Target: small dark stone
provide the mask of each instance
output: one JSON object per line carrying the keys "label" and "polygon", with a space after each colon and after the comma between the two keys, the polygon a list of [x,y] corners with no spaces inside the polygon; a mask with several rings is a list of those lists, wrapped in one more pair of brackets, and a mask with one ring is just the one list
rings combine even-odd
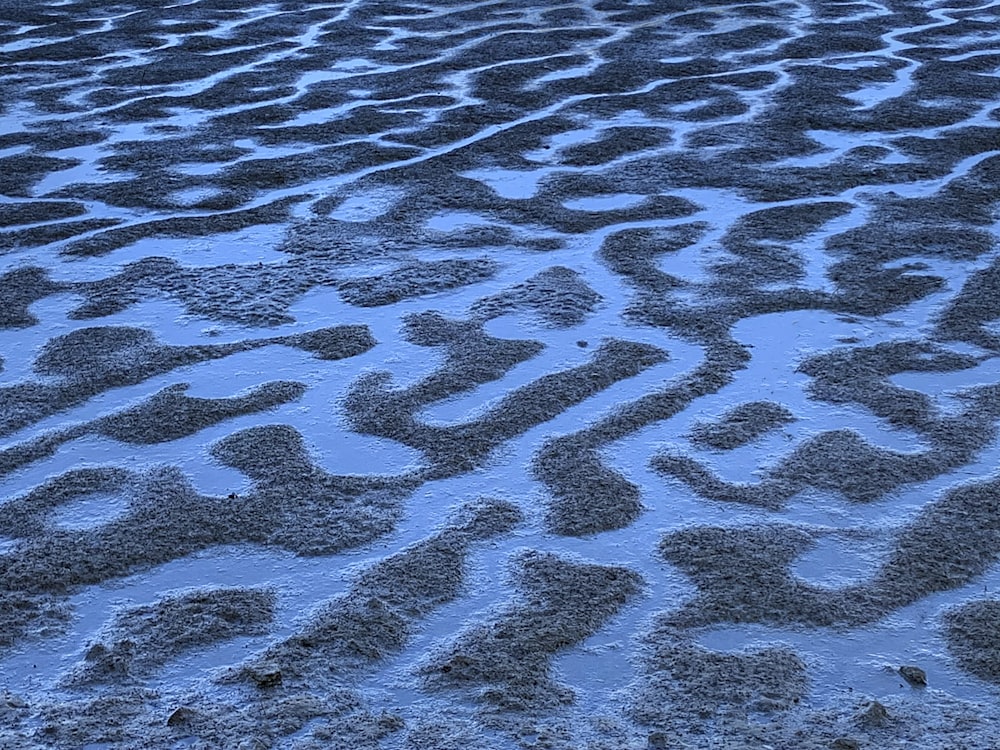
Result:
{"label": "small dark stone", "polygon": [[886,707],[878,701],[874,700],[867,704],[857,718],[858,723],[871,727],[881,727],[887,725],[891,720]]}
{"label": "small dark stone", "polygon": [[927,684],[926,674],[924,670],[915,666],[901,666],[898,670],[900,674],[911,686],[918,687],[925,687]]}
{"label": "small dark stone", "polygon": [[282,683],[282,675],[280,669],[272,666],[263,666],[249,669],[249,676],[259,688],[264,689],[274,687]]}
{"label": "small dark stone", "polygon": [[193,710],[186,707],[179,707],[172,712],[168,718],[166,724],[171,727],[179,726],[188,722],[194,717],[195,713]]}
{"label": "small dark stone", "polygon": [[830,744],[831,750],[859,750],[860,744],[858,741],[844,737],[839,737]]}
{"label": "small dark stone", "polygon": [[586,348],[588,346],[588,342],[584,340],[579,340],[578,342],[577,340],[577,345],[582,348]]}

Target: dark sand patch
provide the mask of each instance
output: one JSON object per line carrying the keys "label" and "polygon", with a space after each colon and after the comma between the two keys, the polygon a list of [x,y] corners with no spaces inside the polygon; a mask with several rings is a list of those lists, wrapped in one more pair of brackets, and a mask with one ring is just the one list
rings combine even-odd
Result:
{"label": "dark sand patch", "polygon": [[533,468],[536,476],[546,483],[553,495],[546,518],[547,524],[554,533],[569,536],[579,536],[628,527],[642,511],[639,489],[618,473],[606,467],[598,454],[584,437],[553,439],[537,457]]}
{"label": "dark sand patch", "polygon": [[121,224],[121,219],[89,219],[78,221],[70,221],[20,229],[13,232],[0,232],[0,254],[44,246],[72,238],[84,234],[94,232]]}
{"label": "dark sand patch", "polygon": [[573,689],[555,682],[550,673],[550,661],[557,652],[578,643],[601,627],[641,590],[642,577],[627,568],[590,564],[536,551],[527,551],[516,557],[514,576],[521,594],[487,622],[469,627],[427,659],[420,669],[428,688],[436,690],[462,690],[500,711],[519,711],[553,707],[573,701]]}
{"label": "dark sand patch", "polygon": [[406,750],[466,750],[472,747],[491,750],[499,746],[491,741],[473,721],[458,717],[439,718],[435,717],[408,728],[405,746]]}
{"label": "dark sand patch", "polygon": [[0,593],[0,647],[5,649],[11,647],[24,636],[41,639],[63,631],[71,620],[72,614],[71,610],[59,597],[42,594],[11,590]]}
{"label": "dark sand patch", "polygon": [[431,312],[408,318],[408,338],[418,345],[447,347],[444,368],[406,389],[392,389],[389,373],[372,373],[357,379],[343,403],[353,426],[359,432],[392,439],[423,452],[430,463],[424,476],[440,478],[465,472],[480,464],[501,444],[621,380],[631,377],[663,360],[663,351],[649,345],[612,339],[604,342],[587,364],[541,377],[529,384],[513,390],[482,416],[454,426],[431,425],[418,421],[415,414],[426,405],[502,377],[511,367],[540,353],[541,345],[536,342],[499,339],[487,335],[476,323],[449,321]]}
{"label": "dark sand patch", "polygon": [[37,319],[29,310],[30,306],[39,300],[63,290],[65,285],[50,281],[44,269],[32,266],[25,266],[0,275],[0,298],[5,302],[0,308],[0,329],[28,327],[37,323]]}
{"label": "dark sand patch", "polygon": [[391,530],[401,511],[401,503],[417,483],[412,477],[338,476],[329,474],[314,464],[299,433],[287,424],[251,428],[235,433],[213,446],[212,453],[218,460],[243,472],[254,482],[255,492],[239,502],[243,507],[240,513],[254,536],[263,534],[261,541],[276,544],[304,555],[332,554],[370,541]]}
{"label": "dark sand patch", "polygon": [[658,261],[663,254],[677,251],[694,244],[708,227],[705,223],[696,222],[678,226],[622,230],[609,235],[604,241],[600,251],[601,257],[612,271],[626,277],[629,282],[638,288],[661,294],[684,285],[683,280],[665,272],[658,267]]}
{"label": "dark sand patch", "polygon": [[1000,318],[1000,262],[994,260],[988,267],[972,274],[967,278],[961,291],[950,302],[939,318],[937,334],[943,341],[964,341],[994,351],[1000,351],[1000,336],[989,326]]}
{"label": "dark sand patch", "polygon": [[126,443],[149,444],[169,441],[190,435],[204,428],[234,417],[266,410],[301,397],[307,388],[303,384],[289,381],[273,381],[250,390],[246,395],[227,398],[199,398],[186,395],[189,384],[177,384],[163,389],[142,404],[98,420],[94,426],[98,433]]}
{"label": "dark sand patch", "polygon": [[688,725],[694,727],[724,716],[729,720],[739,717],[745,720],[748,714],[787,711],[807,695],[809,683],[806,664],[791,650],[776,645],[733,653],[715,652],[699,646],[679,632],[672,636],[660,631],[650,645],[650,653],[645,660],[645,672],[631,698],[630,710],[635,719],[643,724],[664,727]]}
{"label": "dark sand patch", "polygon": [[183,653],[239,636],[258,635],[266,632],[275,614],[276,596],[273,591],[258,589],[219,588],[200,590],[158,599],[154,604],[129,608],[119,612],[107,626],[98,640],[89,645],[83,659],[68,678],[71,685],[80,686],[95,682],[113,683],[133,682],[149,674]]}
{"label": "dark sand patch", "polygon": [[4,476],[31,463],[50,457],[65,443],[89,434],[97,434],[130,444],[147,445],[179,439],[234,417],[264,411],[299,398],[305,391],[304,384],[288,381],[273,381],[252,389],[245,395],[226,398],[198,398],[184,395],[190,385],[183,382],[163,389],[142,403],[88,423],[82,423],[66,429],[51,431],[0,451],[0,476]]}
{"label": "dark sand patch", "polygon": [[1000,602],[993,599],[982,599],[951,608],[944,616],[944,631],[949,649],[962,668],[981,679],[990,682],[1000,684]]}
{"label": "dark sand patch", "polygon": [[[331,554],[369,542],[392,529],[401,512],[402,502],[416,484],[410,477],[343,477],[327,474],[313,463],[298,432],[289,426],[275,425],[240,431],[214,445],[213,456],[247,474],[254,481],[254,490],[245,496],[210,497],[197,494],[178,469],[169,467],[137,472],[116,468],[77,469],[65,473],[2,505],[0,532],[19,541],[12,550],[0,556],[0,588],[7,596],[11,611],[0,640],[11,642],[21,637],[49,612],[51,597],[64,597],[84,586],[104,582],[214,546],[247,542],[277,545],[301,555]],[[69,502],[101,494],[124,499],[127,511],[92,529],[53,528],[52,513]],[[12,608],[19,602],[25,602],[16,617]]]}
{"label": "dark sand patch", "polygon": [[467,285],[479,283],[494,276],[499,269],[494,261],[484,259],[459,259],[407,264],[387,274],[344,281],[339,284],[340,295],[349,303],[363,307],[373,307],[392,304],[409,298],[441,292]]}
{"label": "dark sand patch", "polygon": [[47,704],[31,704],[32,711],[42,715],[35,722],[37,726],[20,732],[12,738],[18,750],[33,750],[39,747],[52,747],[61,748],[84,747],[91,743],[99,745],[123,745],[131,739],[125,728],[126,724],[142,716],[146,703],[154,699],[156,694],[142,688],[134,688],[113,694],[92,697],[79,702],[63,702]]}
{"label": "dark sand patch", "polygon": [[57,376],[62,381],[57,383],[29,382],[0,387],[0,406],[5,412],[0,418],[0,436],[5,436],[55,413],[75,406],[98,394],[111,389],[135,384],[178,368],[280,343],[302,349],[321,359],[330,360],[359,355],[376,344],[366,326],[341,326],[299,334],[215,345],[174,346],[160,344],[149,330],[122,326],[107,326],[80,329],[49,340],[36,358],[34,368],[41,375]]}
{"label": "dark sand patch", "polygon": [[642,510],[639,488],[620,474],[605,465],[599,453],[601,447],[658,421],[668,419],[684,410],[697,398],[720,389],[731,379],[731,373],[741,368],[748,357],[744,348],[710,328],[703,334],[709,342],[704,362],[678,381],[620,407],[610,415],[575,433],[550,439],[535,456],[532,469],[536,477],[545,483],[552,495],[546,518],[547,525],[554,533],[570,536],[580,536],[626,527],[636,519]]}
{"label": "dark sand patch", "polygon": [[591,166],[604,164],[608,161],[651,149],[655,149],[668,144],[671,140],[671,132],[669,128],[652,126],[638,127],[611,127],[602,131],[598,140],[590,143],[578,144],[563,150],[561,154],[561,163],[571,166]]}
{"label": "dark sand patch", "polygon": [[375,662],[401,650],[421,620],[458,595],[464,583],[466,558],[472,544],[510,531],[523,518],[515,505],[502,501],[483,499],[465,506],[453,521],[437,534],[379,562],[360,575],[348,593],[324,604],[295,635],[269,648],[232,676],[252,683],[263,689],[281,686],[305,685],[314,688],[342,683],[360,670],[373,668]]}
{"label": "dark sand patch", "polygon": [[702,748],[710,737],[714,747],[733,748],[769,747],[808,750],[858,750],[863,747],[897,750],[921,746],[990,750],[994,743],[991,728],[999,717],[991,706],[958,700],[949,696],[939,696],[932,700],[917,700],[907,697],[873,697],[844,690],[830,706],[814,707],[803,704],[786,711],[749,717],[738,711],[720,712],[701,722],[685,724],[683,714],[672,720],[668,715],[658,730],[649,733],[648,748]]}
{"label": "dark sand patch", "polygon": [[325,735],[328,744],[315,745],[305,738],[297,740],[300,747],[329,747],[332,738],[351,738],[351,747],[377,750],[380,740],[401,728],[400,718],[388,712],[374,713],[366,709],[358,696],[345,690],[323,696],[312,695],[280,696],[247,705],[222,702],[199,693],[165,702],[155,691],[139,688],[119,688],[108,692],[102,697],[39,705],[38,728],[31,734],[23,732],[19,748],[37,748],[41,740],[46,747],[79,748],[92,744],[128,748],[189,746],[209,748],[261,748],[272,747],[324,719],[325,724],[312,730],[316,735]]}
{"label": "dark sand patch", "polygon": [[697,460],[682,454],[660,454],[651,461],[651,466],[659,473],[681,480],[700,496],[711,500],[753,505],[776,510],[781,508],[794,496],[808,488],[838,492],[852,502],[873,502],[906,483],[927,480],[941,472],[935,455],[925,451],[916,455],[889,450],[873,445],[853,430],[845,429],[825,432],[806,440],[774,468],[767,471],[763,480],[756,483],[727,482],[723,480]]}
{"label": "dark sand patch", "polygon": [[754,401],[741,404],[728,410],[715,421],[700,421],[693,426],[690,433],[690,441],[700,447],[718,450],[731,450],[747,444],[768,433],[796,420],[795,415],[782,405],[768,401]]}
{"label": "dark sand patch", "polygon": [[[807,487],[838,492],[852,502],[873,502],[907,484],[926,481],[970,462],[995,439],[996,410],[981,400],[987,396],[978,388],[968,390],[968,405],[958,414],[941,414],[927,394],[893,384],[888,377],[903,372],[953,372],[974,367],[982,361],[978,357],[951,352],[934,344],[900,340],[868,347],[843,347],[809,358],[798,369],[814,378],[808,387],[811,396],[836,404],[857,402],[894,427],[912,430],[931,445],[929,449],[904,453],[876,446],[851,429],[829,430],[807,439],[765,473],[760,483],[725,482],[703,464],[683,453],[659,454],[651,463],[657,471],[685,482],[694,492],[708,499],[778,508]],[[769,420],[760,414],[750,430],[763,429]]]}
{"label": "dark sand patch", "polygon": [[74,284],[72,290],[85,296],[85,302],[70,314],[74,319],[89,319],[118,313],[139,301],[154,296],[163,295],[181,302],[189,314],[247,326],[273,326],[294,321],[287,309],[313,287],[332,284],[331,273],[310,263],[294,260],[286,264],[247,263],[195,268],[184,267],[170,259],[152,257],[126,265],[122,271],[105,279]]}
{"label": "dark sand patch", "polygon": [[838,588],[815,586],[790,573],[790,565],[813,546],[815,531],[795,526],[694,527],[667,534],[661,545],[662,556],[686,574],[699,589],[696,597],[662,618],[664,627],[698,627],[718,623],[761,623],[845,627],[868,624],[933,593],[961,588],[982,574],[1000,558],[1000,527],[997,510],[1000,499],[996,480],[958,485],[927,505],[915,519],[897,532],[893,549],[867,581]]}
{"label": "dark sand patch", "polygon": [[0,191],[5,195],[27,198],[32,198],[31,188],[48,173],[71,168],[80,164],[80,160],[60,158],[31,153],[25,153],[0,158]]}
{"label": "dark sand patch", "polygon": [[801,239],[821,229],[825,223],[849,213],[853,208],[852,204],[839,201],[810,202],[764,209],[748,213],[737,220],[727,232],[723,240],[728,246],[738,251],[753,250],[754,243],[766,240],[789,242]]}
{"label": "dark sand patch", "polygon": [[[202,237],[238,231],[252,226],[283,223],[289,220],[292,207],[303,200],[305,195],[277,200],[257,207],[197,216],[179,216],[104,230],[92,235],[72,242],[65,246],[62,252],[67,255],[91,257],[104,255],[148,237]],[[68,197],[77,194],[64,187]],[[122,190],[128,189],[123,185]]]}
{"label": "dark sand patch", "polygon": [[524,282],[479,300],[471,306],[470,313],[474,320],[488,320],[514,311],[527,310],[549,325],[562,328],[568,328],[582,323],[588,313],[592,312],[602,298],[588,286],[579,274],[565,267],[555,266],[538,273]]}

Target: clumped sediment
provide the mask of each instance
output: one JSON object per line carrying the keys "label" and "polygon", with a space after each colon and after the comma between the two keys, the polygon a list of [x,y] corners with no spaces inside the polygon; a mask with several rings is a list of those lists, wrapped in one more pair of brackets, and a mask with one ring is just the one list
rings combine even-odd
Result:
{"label": "clumped sediment", "polygon": [[300,334],[214,345],[173,346],[160,344],[149,330],[127,326],[102,326],[83,328],[50,340],[42,349],[35,361],[34,368],[39,375],[56,377],[56,382],[29,381],[0,387],[0,437],[8,436],[51,415],[77,405],[105,391],[139,383],[183,366],[219,359],[235,354],[277,344],[300,348],[323,360],[334,360],[358,355],[372,348],[376,343],[366,326],[339,326]]}
{"label": "clumped sediment", "polygon": [[521,512],[512,503],[484,498],[468,505],[439,533],[379,562],[361,574],[348,593],[322,605],[294,635],[272,646],[233,676],[263,688],[291,684],[316,686],[349,682],[351,675],[402,649],[420,620],[457,596],[463,585],[466,561],[471,545],[510,531],[522,519]]}
{"label": "clumped sediment", "polygon": [[[10,618],[1,638],[9,642],[21,637],[49,610],[51,597],[64,597],[83,586],[96,584],[219,545],[243,543],[274,544],[302,555],[331,554],[369,542],[391,531],[414,481],[404,476],[384,478],[341,477],[328,474],[313,463],[298,432],[289,426],[273,425],[240,431],[214,445],[213,452],[218,459],[246,473],[254,483],[254,490],[245,496],[214,497],[199,495],[178,469],[170,467],[138,472],[119,468],[76,469],[58,476],[25,495],[6,501],[0,520],[2,533],[19,542],[0,558],[0,590],[26,603],[19,616]],[[68,529],[52,527],[51,512],[72,501],[101,493],[125,498],[126,512],[94,528]]]}
{"label": "clumped sediment", "polygon": [[125,609],[117,614],[97,640],[89,645],[82,659],[68,679],[69,684],[77,687],[94,682],[118,683],[135,681],[183,653],[237,636],[258,635],[266,632],[274,617],[277,597],[271,590],[225,588],[221,589],[206,589],[160,598],[153,604]]}
{"label": "clumped sediment", "polygon": [[754,401],[741,404],[728,410],[714,422],[703,421],[695,424],[691,429],[690,438],[695,445],[720,450],[731,450],[747,444],[767,433],[795,421],[795,415],[782,405],[767,401]]}
{"label": "clumped sediment", "polygon": [[587,364],[542,376],[530,384],[514,389],[484,414],[455,426],[441,426],[422,423],[414,416],[421,407],[501,377],[513,366],[539,353],[541,345],[532,341],[515,341],[487,336],[476,323],[445,322],[435,313],[409,319],[410,340],[425,346],[446,346],[446,362],[442,370],[406,389],[392,389],[388,373],[370,373],[354,383],[343,404],[354,428],[363,433],[392,439],[425,453],[429,465],[424,474],[429,478],[443,478],[471,470],[482,463],[496,447],[595,394],[664,360],[664,352],[650,345],[614,339],[604,342]]}
{"label": "clumped sediment", "polygon": [[200,430],[234,417],[264,411],[301,397],[305,390],[304,384],[288,381],[273,381],[250,390],[247,394],[226,398],[209,399],[192,397],[184,394],[191,384],[180,383],[164,388],[142,403],[87,423],[81,423],[67,429],[50,431],[0,451],[0,477],[27,465],[52,456],[66,443],[89,434],[97,434],[130,444],[145,445],[167,442],[194,434]]}
{"label": "clumped sediment", "polygon": [[727,716],[730,721],[739,716],[744,720],[752,713],[772,714],[791,709],[809,693],[808,667],[793,650],[776,645],[730,653],[715,652],[695,644],[682,632],[661,631],[648,637],[648,655],[644,663],[645,671],[630,699],[630,712],[642,724],[663,727],[675,726],[693,728],[710,717]]}
{"label": "clumped sediment", "polygon": [[1000,603],[996,599],[984,599],[952,607],[945,613],[943,621],[944,633],[949,649],[963,668],[980,679],[993,683],[1000,684]]}
{"label": "clumped sediment", "polygon": [[597,565],[527,550],[515,560],[515,579],[521,594],[488,622],[470,627],[429,657],[419,670],[428,687],[437,690],[464,690],[489,705],[502,710],[530,710],[573,702],[573,692],[568,686],[559,684],[551,673],[550,661],[557,652],[576,644],[597,630],[641,590],[642,578],[635,572],[623,567]]}
{"label": "clumped sediment", "polygon": [[699,591],[695,598],[663,616],[663,622],[674,627],[699,627],[717,623],[764,623],[835,627],[856,626],[871,623],[928,595],[962,587],[986,571],[1000,556],[1000,526],[994,521],[1000,497],[996,480],[958,485],[927,505],[913,520],[898,530],[890,552],[867,580],[838,588],[818,587],[791,574],[790,565],[814,545],[814,530],[790,525],[741,526],[728,528],[696,526],[667,534],[660,545],[661,554],[693,580]]}

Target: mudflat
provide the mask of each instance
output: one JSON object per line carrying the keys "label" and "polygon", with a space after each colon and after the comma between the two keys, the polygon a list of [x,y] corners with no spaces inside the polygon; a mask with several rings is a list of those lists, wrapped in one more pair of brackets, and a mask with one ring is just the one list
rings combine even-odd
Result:
{"label": "mudflat", "polygon": [[195,0],[173,3],[0,0],[0,743],[6,748],[327,748],[421,750],[996,748],[1000,668],[1000,1],[704,2],[645,0],[428,2]]}

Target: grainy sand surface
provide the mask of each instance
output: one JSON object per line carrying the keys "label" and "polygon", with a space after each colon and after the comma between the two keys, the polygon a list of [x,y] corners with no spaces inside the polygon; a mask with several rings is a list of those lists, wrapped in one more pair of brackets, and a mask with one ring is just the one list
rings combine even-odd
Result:
{"label": "grainy sand surface", "polygon": [[5,748],[259,748],[376,750],[997,749],[1000,685],[1000,2],[952,0],[698,2],[683,0],[138,2],[0,0],[0,744]]}

